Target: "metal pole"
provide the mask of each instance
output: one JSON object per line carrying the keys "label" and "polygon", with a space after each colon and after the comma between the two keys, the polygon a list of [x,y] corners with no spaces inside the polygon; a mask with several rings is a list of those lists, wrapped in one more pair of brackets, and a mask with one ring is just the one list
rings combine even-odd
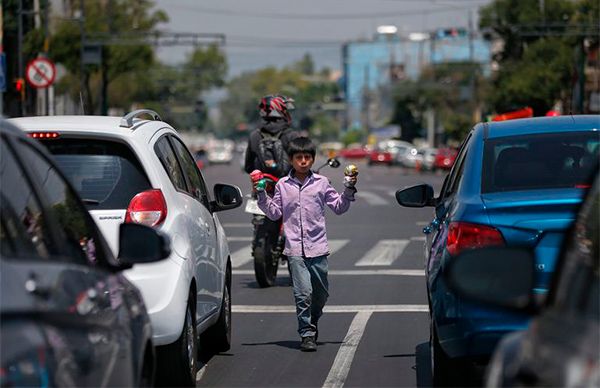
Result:
{"label": "metal pole", "polygon": [[[24,75],[23,62],[23,22],[22,18],[23,12],[23,0],[19,0],[18,8],[17,12],[18,16],[17,15],[18,21],[18,70],[17,68],[18,78],[22,79]],[[25,117],[25,102],[19,96],[21,115]],[[22,86],[25,87],[25,85]]]}
{"label": "metal pole", "polygon": [[80,104],[81,114],[85,114],[84,95],[86,91],[85,80],[84,50],[85,42],[85,15],[84,0],[80,0],[80,16],[79,20],[81,41],[80,56]]}

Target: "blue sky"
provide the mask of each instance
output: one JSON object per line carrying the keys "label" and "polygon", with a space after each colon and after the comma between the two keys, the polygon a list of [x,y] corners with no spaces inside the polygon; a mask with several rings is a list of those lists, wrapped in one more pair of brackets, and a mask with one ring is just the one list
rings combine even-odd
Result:
{"label": "blue sky", "polygon": [[[166,11],[171,21],[161,28],[171,32],[197,32],[222,33],[226,35],[226,44],[224,48],[228,58],[230,77],[247,70],[252,70],[270,65],[283,66],[299,59],[307,52],[311,54],[318,68],[327,67],[336,70],[341,69],[341,44],[346,41],[372,38],[378,25],[395,25],[400,33],[430,31],[436,28],[468,26],[470,11],[476,28],[478,20],[477,7],[490,3],[489,0],[276,0],[156,0],[156,7]],[[158,48],[158,56],[161,61],[171,64],[181,63],[192,47]]]}

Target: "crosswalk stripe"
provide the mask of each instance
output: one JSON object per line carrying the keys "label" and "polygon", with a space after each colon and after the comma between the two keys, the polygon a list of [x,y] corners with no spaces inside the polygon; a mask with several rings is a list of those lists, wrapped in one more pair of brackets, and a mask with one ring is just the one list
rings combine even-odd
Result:
{"label": "crosswalk stripe", "polygon": [[247,222],[245,223],[224,223],[221,225],[225,228],[229,228],[227,227],[234,228],[247,228],[251,229],[253,227],[251,222]]}
{"label": "crosswalk stripe", "polygon": [[[251,244],[238,249],[231,254],[232,268],[239,268],[243,266],[253,260],[251,249]],[[332,254],[336,252],[346,245],[350,241],[347,239],[333,239],[329,240],[330,252]],[[227,237],[228,241],[232,242],[237,241],[252,241],[252,237]]]}
{"label": "crosswalk stripe", "polygon": [[364,199],[369,205],[375,206],[388,205],[388,201],[377,194],[373,193],[374,192],[364,191],[361,190],[356,194],[356,198],[360,199]]}
{"label": "crosswalk stripe", "polygon": [[408,244],[410,240],[379,240],[377,244],[366,253],[354,266],[368,266],[391,265],[402,253]]}
{"label": "crosswalk stripe", "polygon": [[239,249],[231,254],[231,260],[232,268],[238,268],[253,260],[252,253],[251,244],[243,247],[243,248]]}
{"label": "crosswalk stripe", "polygon": [[338,251],[346,245],[349,241],[348,239],[333,239],[328,241],[330,250],[330,255],[332,255]]}
{"label": "crosswalk stripe", "polygon": [[[429,307],[425,304],[398,304],[396,305],[327,305],[323,308],[325,313],[347,313],[370,312],[429,312]],[[281,305],[277,306],[271,305],[234,305],[232,307],[232,313],[296,313],[295,305]]]}
{"label": "crosswalk stripe", "polygon": [[[334,276],[401,276],[425,276],[425,273],[423,269],[416,270],[414,269],[374,269],[370,270],[329,270],[327,275]],[[232,271],[232,275],[254,275],[254,270],[241,270],[237,269]],[[280,266],[280,268],[285,268],[284,266]]]}
{"label": "crosswalk stripe", "polygon": [[251,236],[244,236],[240,237],[227,237],[227,241],[230,242],[248,241],[252,241],[253,237]]}

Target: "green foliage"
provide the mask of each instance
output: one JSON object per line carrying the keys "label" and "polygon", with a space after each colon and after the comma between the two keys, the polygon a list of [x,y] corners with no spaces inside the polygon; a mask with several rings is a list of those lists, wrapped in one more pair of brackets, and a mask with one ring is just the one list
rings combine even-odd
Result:
{"label": "green foliage", "polygon": [[[81,91],[73,79],[79,79],[84,78],[85,84],[84,94],[87,98],[86,104],[88,108],[94,110],[102,85],[100,73],[104,72],[104,80],[109,84],[109,99],[114,96],[110,89],[124,90],[128,89],[112,83],[119,79],[128,79],[127,73],[146,73],[154,63],[154,56],[152,47],[141,42],[137,45],[130,45],[124,46],[118,45],[104,46],[102,50],[102,66],[88,65],[84,68],[85,73],[81,75],[81,42],[80,25],[78,21],[74,19],[62,21],[57,27],[51,41],[49,56],[56,62],[65,66],[70,74],[63,79],[58,88],[70,92],[73,99],[78,100],[78,96]],[[117,36],[129,33],[152,33],[159,23],[167,21],[166,14],[162,11],[152,11],[153,1],[142,0],[134,2],[123,0],[110,0],[102,2],[83,2],[85,15],[84,29],[87,37],[92,37],[101,33],[109,33]],[[128,96],[135,94],[136,84],[130,84]],[[111,106],[120,106],[126,109],[131,105],[131,100],[124,105],[116,105],[111,102]],[[71,7],[78,7],[80,3],[70,2]]]}
{"label": "green foliage", "polygon": [[572,49],[559,39],[546,39],[532,43],[525,52],[522,61],[506,61],[503,67],[499,72],[495,83],[498,87],[492,90],[490,97],[492,104],[498,112],[504,112],[525,106],[532,106],[535,115],[542,115],[552,107],[563,91],[565,86],[569,86],[573,71],[573,54]]}
{"label": "green foliage", "polygon": [[[600,23],[600,2],[596,0],[579,0],[575,1],[557,0],[546,0],[542,3],[535,1],[505,0],[497,0],[480,9],[480,28],[489,29],[504,41],[504,48],[495,59],[499,61],[499,70],[495,76],[487,101],[492,109],[497,112],[502,112],[525,106],[531,106],[534,110],[534,115],[542,115],[558,101],[568,99],[571,93],[573,75],[578,59],[576,48],[582,45],[583,36],[575,36],[567,32],[582,31],[581,25],[596,26]],[[592,42],[598,42],[599,37],[590,35],[586,37]],[[551,28],[552,34],[544,33]]]}
{"label": "green foliage", "polygon": [[471,117],[473,112],[476,108],[476,101],[480,90],[485,83],[479,64],[471,62],[452,62],[434,65],[424,69],[418,81],[405,81],[397,84],[393,93],[395,104],[394,112],[391,120],[391,124],[399,124],[402,128],[402,139],[411,141],[416,137],[423,136],[421,130],[425,127],[424,118],[424,112],[428,109],[433,109],[444,127],[446,138],[460,140],[471,128],[473,124]]}
{"label": "green foliage", "polygon": [[227,85],[228,97],[221,104],[221,114],[222,118],[220,126],[224,131],[231,131],[242,123],[249,123],[252,127],[259,119],[257,107],[261,97],[271,94],[282,94],[295,99],[296,110],[291,113],[293,117],[297,122],[301,118],[309,118],[306,122],[310,122],[320,136],[333,137],[339,130],[339,125],[321,109],[322,105],[339,93],[339,89],[336,83],[328,80],[329,71],[325,69],[319,74],[315,74],[313,60],[307,53],[301,60],[281,69],[273,67],[267,67],[251,72],[244,73],[232,79]]}
{"label": "green foliage", "polygon": [[223,53],[217,45],[210,45],[205,49],[197,48],[191,53],[183,67],[180,77],[181,81],[180,90],[175,91],[179,99],[194,99],[198,97],[199,92],[206,90],[212,87],[220,87],[224,85],[224,81],[227,71],[227,66],[226,59]]}
{"label": "green foliage", "polygon": [[446,113],[443,117],[442,121],[446,136],[448,140],[455,140],[460,142],[468,133],[472,127],[474,123],[472,121],[471,116],[465,113],[459,113],[451,111],[452,112],[444,112]]}
{"label": "green foliage", "polygon": [[314,116],[314,122],[310,129],[310,136],[315,139],[322,141],[334,141],[338,139],[340,130],[339,123],[335,120],[329,115],[322,113]]}
{"label": "green foliage", "polygon": [[366,133],[362,130],[349,130],[344,133],[342,140],[345,146],[346,146],[353,143],[363,143],[366,138]]}

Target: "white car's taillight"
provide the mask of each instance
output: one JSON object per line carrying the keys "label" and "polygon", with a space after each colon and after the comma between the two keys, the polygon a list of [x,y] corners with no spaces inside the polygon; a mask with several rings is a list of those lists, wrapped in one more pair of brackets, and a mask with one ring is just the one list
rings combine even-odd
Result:
{"label": "white car's taillight", "polygon": [[159,225],[165,220],[167,213],[167,208],[166,201],[160,189],[153,189],[151,190],[143,191],[132,198],[129,205],[126,213],[125,222],[130,223],[137,223],[153,227]]}

